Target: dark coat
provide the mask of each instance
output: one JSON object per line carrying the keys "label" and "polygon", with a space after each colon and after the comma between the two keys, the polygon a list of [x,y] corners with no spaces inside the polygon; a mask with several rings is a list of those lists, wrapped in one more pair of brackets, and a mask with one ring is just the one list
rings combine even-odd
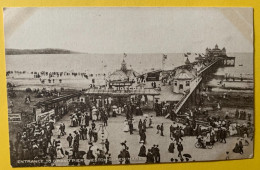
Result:
{"label": "dark coat", "polygon": [[233,150],[234,153],[240,153],[240,151],[238,143],[236,143],[235,148]]}
{"label": "dark coat", "polygon": [[125,153],[125,164],[130,164],[130,155],[129,151],[126,150]]}
{"label": "dark coat", "polygon": [[182,144],[178,144],[177,146],[177,150],[180,152],[183,151],[183,145]]}
{"label": "dark coat", "polygon": [[146,157],[146,148],[143,144],[140,148],[140,150],[138,156],[141,157]]}
{"label": "dark coat", "polygon": [[147,142],[146,141],[146,135],[143,131],[140,136],[141,137],[141,141]]}
{"label": "dark coat", "polygon": [[148,152],[146,157],[147,159],[146,158],[146,163],[154,163],[154,157],[152,153],[150,152]]}
{"label": "dark coat", "polygon": [[169,146],[168,150],[170,153],[174,153],[175,146],[173,142],[171,142]]}

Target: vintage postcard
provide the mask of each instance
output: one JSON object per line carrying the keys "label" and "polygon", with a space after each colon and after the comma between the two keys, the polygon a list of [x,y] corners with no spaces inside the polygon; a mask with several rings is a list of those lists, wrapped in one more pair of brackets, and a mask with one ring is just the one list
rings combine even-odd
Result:
{"label": "vintage postcard", "polygon": [[14,167],[107,165],[116,164],[145,164],[244,159],[252,158],[254,153],[254,83],[253,8],[224,8],[152,7],[62,7],[46,8],[4,8],[4,25],[9,127],[11,164]]}

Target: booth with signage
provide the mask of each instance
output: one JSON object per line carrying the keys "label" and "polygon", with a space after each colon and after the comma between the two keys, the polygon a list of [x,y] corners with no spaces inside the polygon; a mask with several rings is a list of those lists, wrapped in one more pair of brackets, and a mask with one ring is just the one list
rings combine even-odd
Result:
{"label": "booth with signage", "polygon": [[[144,95],[148,96],[152,96],[154,102],[155,96],[160,95],[160,93],[156,90],[152,88],[148,88],[130,89],[131,88],[118,90],[116,89],[97,89],[91,88],[93,89],[88,89],[84,94],[89,96],[95,99],[101,100],[101,106],[104,106],[107,100],[108,100],[111,98],[113,98],[113,100],[117,100],[120,104],[120,101],[125,101],[129,102],[131,101],[131,97],[136,95],[139,96]],[[123,102],[124,104],[126,103],[124,102]],[[112,102],[111,104],[113,104]]]}
{"label": "booth with signage", "polygon": [[56,119],[54,120],[58,120],[68,113],[68,106],[74,101],[78,101],[78,100],[81,95],[81,93],[79,92],[72,92],[74,93],[70,93],[62,95],[58,97],[46,100],[42,102],[37,103],[34,107],[33,112],[35,115],[35,120],[38,121],[47,121],[52,117]]}

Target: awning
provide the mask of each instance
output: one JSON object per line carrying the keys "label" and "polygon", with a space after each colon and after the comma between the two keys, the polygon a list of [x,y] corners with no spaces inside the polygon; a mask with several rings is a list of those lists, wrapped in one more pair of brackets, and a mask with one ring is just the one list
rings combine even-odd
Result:
{"label": "awning", "polygon": [[44,100],[46,101],[39,102],[34,106],[44,106],[56,103],[63,101],[65,101],[74,97],[79,97],[81,94],[81,92],[75,92],[66,94],[50,99]]}

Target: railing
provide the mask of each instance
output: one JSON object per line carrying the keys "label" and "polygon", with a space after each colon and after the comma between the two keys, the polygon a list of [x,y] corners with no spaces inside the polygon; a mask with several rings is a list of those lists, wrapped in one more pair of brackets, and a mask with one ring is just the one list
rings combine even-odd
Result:
{"label": "railing", "polygon": [[210,64],[204,68],[202,70],[198,72],[198,76],[199,75],[202,73],[210,67],[220,60],[221,59],[217,59]]}

